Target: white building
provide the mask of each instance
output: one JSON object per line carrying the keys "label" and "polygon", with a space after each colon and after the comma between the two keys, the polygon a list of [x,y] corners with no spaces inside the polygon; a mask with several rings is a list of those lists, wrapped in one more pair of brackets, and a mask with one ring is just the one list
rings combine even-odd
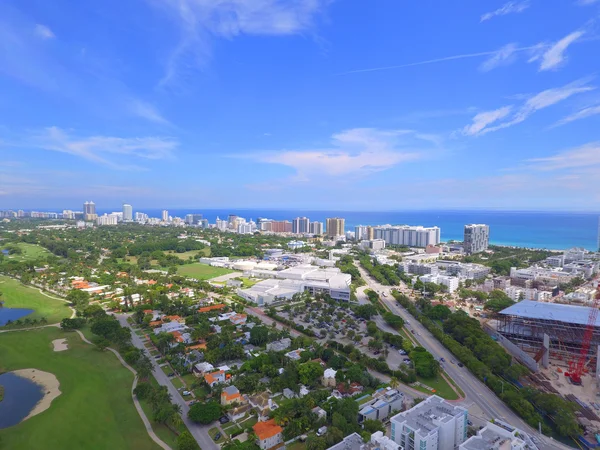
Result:
{"label": "white building", "polygon": [[133,213],[132,206],[129,204],[124,204],[123,203],[122,208],[123,221],[128,222],[132,221],[133,219]]}
{"label": "white building", "polygon": [[253,222],[248,222],[246,223],[239,223],[237,227],[237,232],[240,234],[253,234],[256,229],[256,224]]}
{"label": "white building", "polygon": [[423,283],[430,282],[446,286],[448,288],[448,292],[452,293],[457,290],[459,286],[459,282],[460,282],[458,278],[444,275],[436,275],[430,274],[432,275],[424,275],[419,278]]}
{"label": "white building", "polygon": [[406,450],[453,450],[467,439],[468,417],[468,411],[464,408],[453,405],[438,396],[433,395],[410,409],[391,417],[391,439]]}
{"label": "white building", "polygon": [[216,228],[221,231],[223,231],[227,230],[229,226],[229,222],[226,220],[221,220],[218,216],[216,219]]}
{"label": "white building", "polygon": [[383,239],[387,245],[398,245],[416,247],[426,247],[429,245],[439,245],[441,232],[439,227],[406,226],[408,225],[397,226],[384,225],[373,227],[374,233],[374,239]]}
{"label": "white building", "polygon": [[459,446],[459,450],[537,450],[538,448],[528,435],[524,432],[500,421],[496,420],[494,424],[490,422],[475,435],[464,442]]}
{"label": "white building", "polygon": [[363,240],[360,245],[362,248],[372,250],[373,252],[378,251],[385,249],[385,240],[381,239],[375,239],[371,240]]}
{"label": "white building", "polygon": [[464,226],[464,240],[463,244],[465,253],[470,254],[480,253],[488,249],[489,243],[489,226],[482,224],[470,224]]}
{"label": "white building", "polygon": [[118,223],[118,216],[113,214],[107,215],[109,214],[104,214],[104,215],[97,217],[96,222],[98,226],[113,225],[117,225]]}
{"label": "white building", "polygon": [[162,221],[164,222],[168,222],[169,220],[169,215],[168,210],[163,210],[162,213]]}
{"label": "white building", "polygon": [[323,233],[323,222],[310,222],[309,227],[309,233],[315,235],[322,235]]}

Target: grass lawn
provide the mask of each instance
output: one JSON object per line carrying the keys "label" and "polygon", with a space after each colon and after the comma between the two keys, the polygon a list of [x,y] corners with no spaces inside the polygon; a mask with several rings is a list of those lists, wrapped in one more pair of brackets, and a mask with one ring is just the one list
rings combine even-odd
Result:
{"label": "grass lawn", "polygon": [[361,406],[366,403],[372,400],[372,396],[370,395],[367,396],[359,401],[358,400],[359,406]]}
{"label": "grass lawn", "polygon": [[[22,254],[14,254],[7,257],[8,260],[25,261],[34,261],[40,258],[44,258],[52,254],[46,249],[40,246],[35,244],[21,243],[12,243],[9,245],[14,245],[18,247],[22,250]],[[5,247],[0,246],[0,250]]]}
{"label": "grass lawn", "polygon": [[300,441],[295,441],[290,445],[286,446],[286,449],[289,450],[304,450],[306,447],[305,443],[299,442]]}
{"label": "grass lawn", "polygon": [[[136,449],[161,450],[149,437],[132,401],[130,391],[134,376],[123,367],[114,355],[108,351],[100,352],[90,345],[84,343],[77,333],[67,333],[55,328],[45,328],[33,331],[0,334],[0,346],[2,350],[1,369],[8,371],[23,368],[35,368],[52,373],[58,378],[62,394],[54,400],[48,410],[17,425],[0,431],[0,438],[4,448],[14,450],[42,448],[53,448],[65,450],[78,450],[83,448],[93,450]],[[63,352],[54,352],[50,341],[66,337],[69,349]]]}
{"label": "grass lawn", "polygon": [[240,277],[242,281],[243,285],[243,288],[250,288],[261,280],[256,279],[251,279],[244,277]]}
{"label": "grass lawn", "polygon": [[201,250],[194,250],[181,253],[178,253],[174,251],[166,251],[163,253],[176,256],[181,259],[186,261],[191,257],[195,259],[200,254],[206,257],[210,257],[210,249],[211,248],[207,247]]}
{"label": "grass lawn", "polygon": [[[455,400],[459,398],[455,391],[452,388],[445,379],[438,375],[436,378],[429,379],[420,377],[416,377],[418,381],[436,390],[435,394],[445,399],[450,400]],[[416,385],[416,389],[425,393],[431,394],[433,393]]]}
{"label": "grass lawn", "polygon": [[2,299],[5,307],[34,309],[34,312],[22,318],[38,319],[45,317],[49,324],[60,322],[63,318],[70,317],[72,313],[67,303],[47,296],[43,294],[36,288],[29,287],[22,284],[18,281],[11,278],[0,276],[0,290],[3,294]]}
{"label": "grass lawn", "polygon": [[217,277],[223,275],[235,272],[235,271],[223,268],[210,266],[205,264],[197,263],[187,264],[182,266],[178,266],[178,274],[188,277],[193,278],[200,280],[206,280]]}
{"label": "grass lawn", "polygon": [[[217,427],[213,427],[208,430],[208,433],[215,443],[219,443],[224,442],[226,438],[225,437],[220,431]],[[221,433],[221,437],[217,440],[215,440],[215,436],[219,433]]]}

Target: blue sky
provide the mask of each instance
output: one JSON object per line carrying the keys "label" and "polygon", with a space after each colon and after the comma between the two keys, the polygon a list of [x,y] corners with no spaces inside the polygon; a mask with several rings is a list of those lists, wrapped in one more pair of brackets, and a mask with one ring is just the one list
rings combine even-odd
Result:
{"label": "blue sky", "polygon": [[31,0],[9,0],[0,3],[0,208],[80,208],[82,201],[92,199],[103,209],[129,202],[135,207],[252,208],[383,210],[450,208],[560,209],[600,210],[600,0],[487,0],[435,1],[263,0],[140,0],[89,2]]}

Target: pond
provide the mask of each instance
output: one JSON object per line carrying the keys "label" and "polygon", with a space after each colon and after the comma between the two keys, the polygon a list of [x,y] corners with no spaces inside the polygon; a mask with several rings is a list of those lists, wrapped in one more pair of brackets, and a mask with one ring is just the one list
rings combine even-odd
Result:
{"label": "pond", "polygon": [[0,429],[6,428],[17,424],[27,417],[44,395],[43,388],[39,385],[30,380],[9,372],[0,375],[0,383],[4,388],[4,397],[0,404]]}
{"label": "pond", "polygon": [[0,309],[0,326],[5,325],[9,320],[14,321],[30,314],[35,311],[31,309],[19,308],[8,308],[4,307]]}

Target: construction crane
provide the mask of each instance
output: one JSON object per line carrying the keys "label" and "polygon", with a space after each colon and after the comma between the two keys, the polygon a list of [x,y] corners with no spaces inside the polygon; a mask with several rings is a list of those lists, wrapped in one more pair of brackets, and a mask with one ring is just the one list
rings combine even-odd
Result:
{"label": "construction crane", "polygon": [[585,330],[579,355],[576,360],[570,361],[569,366],[569,374],[565,373],[574,385],[581,385],[582,383],[581,377],[585,370],[586,361],[596,327],[596,320],[598,316],[600,304],[600,286],[596,280],[594,284],[596,284],[596,292],[592,307],[588,318],[588,322]]}

